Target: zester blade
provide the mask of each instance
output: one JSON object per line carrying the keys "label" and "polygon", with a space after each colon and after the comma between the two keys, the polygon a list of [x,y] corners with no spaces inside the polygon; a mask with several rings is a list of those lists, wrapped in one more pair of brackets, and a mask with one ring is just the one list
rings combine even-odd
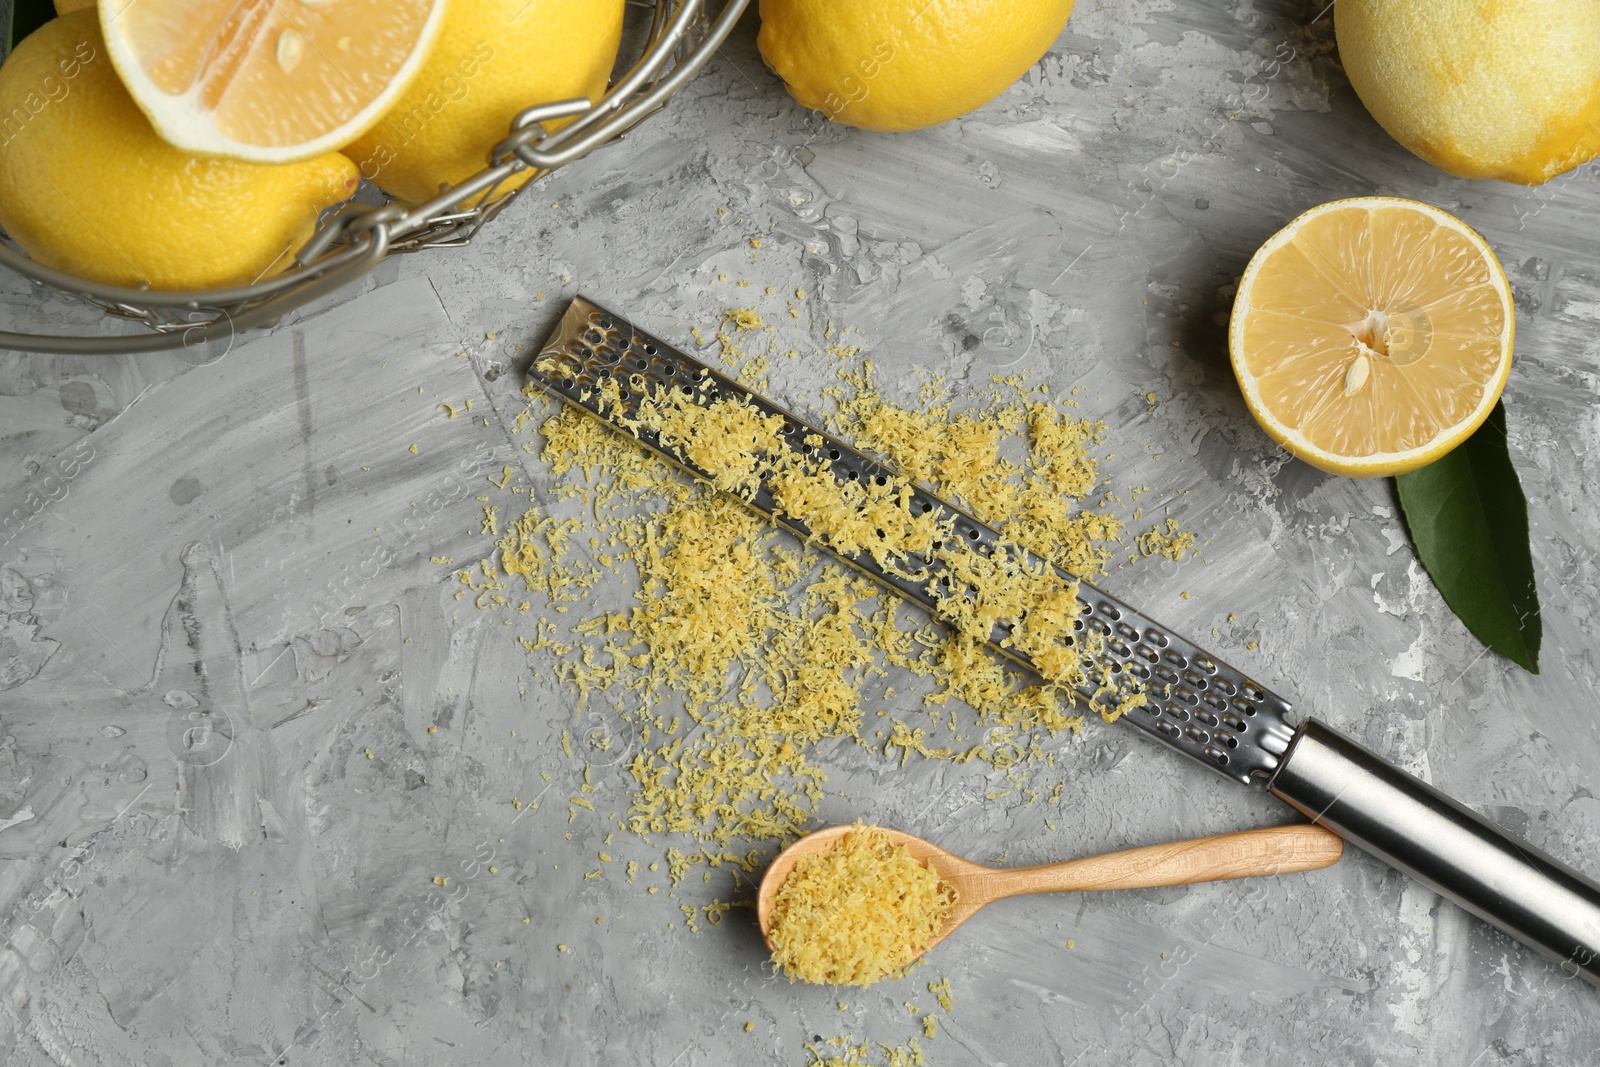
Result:
{"label": "zester blade", "polygon": [[[1120,719],[1230,779],[1246,783],[1275,771],[1295,731],[1286,718],[1290,705],[1258,682],[1111,595],[1080,580],[1078,630],[1099,632],[1094,666],[1138,679],[1148,702],[1127,711]],[[882,485],[903,480],[898,473],[600,306],[577,297],[529,370],[532,381],[706,481],[711,475],[647,428],[628,424],[641,399],[677,386],[706,406],[722,398],[742,400],[767,415],[781,416],[783,441],[813,460],[823,460],[841,482],[858,480]],[[930,514],[950,526],[967,550],[989,554],[1000,548],[1031,565],[1046,565],[961,509],[915,486],[907,501],[914,514]],[[913,575],[881,566],[871,554],[834,551],[834,555],[939,619],[941,615],[934,591],[942,576],[937,559]],[[762,483],[745,503],[805,539],[811,535],[805,524],[775,508],[771,491]],[[986,644],[992,652],[1037,674],[1026,654],[1003,644],[1005,634],[998,630]],[[617,382],[616,403],[602,404],[599,390],[608,379]],[[1097,689],[1077,687],[1083,701],[1095,701]],[[802,442],[813,435],[821,440],[820,448]],[[1054,568],[1064,581],[1074,580],[1064,570]]]}

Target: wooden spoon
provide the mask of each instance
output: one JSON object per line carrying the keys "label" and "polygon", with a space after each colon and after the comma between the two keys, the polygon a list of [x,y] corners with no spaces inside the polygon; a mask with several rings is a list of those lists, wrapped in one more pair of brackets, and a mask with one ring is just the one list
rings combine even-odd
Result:
{"label": "wooden spoon", "polygon": [[[906,833],[884,828],[889,838],[956,888],[960,898],[945,924],[926,947],[931,949],[989,902],[1025,894],[1170,886],[1318,869],[1334,864],[1344,851],[1342,838],[1313,823],[1272,827],[1131,849],[1109,854],[1023,868],[999,869],[979,865]],[[760,929],[770,948],[771,913],[776,895],[801,857],[824,851],[856,827],[842,824],[802,837],[775,858],[758,888],[757,915]]]}

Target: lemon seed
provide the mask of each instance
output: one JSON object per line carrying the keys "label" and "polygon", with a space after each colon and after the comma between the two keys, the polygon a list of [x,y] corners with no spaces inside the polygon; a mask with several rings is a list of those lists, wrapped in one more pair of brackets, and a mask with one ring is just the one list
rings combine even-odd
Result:
{"label": "lemon seed", "polygon": [[1364,353],[1358,355],[1348,369],[1344,378],[1343,391],[1344,396],[1351,396],[1361,389],[1368,379],[1370,374],[1370,360]]}
{"label": "lemon seed", "polygon": [[275,51],[276,63],[285,74],[291,73],[297,67],[303,56],[305,47],[305,37],[293,29],[286,29],[278,38]]}

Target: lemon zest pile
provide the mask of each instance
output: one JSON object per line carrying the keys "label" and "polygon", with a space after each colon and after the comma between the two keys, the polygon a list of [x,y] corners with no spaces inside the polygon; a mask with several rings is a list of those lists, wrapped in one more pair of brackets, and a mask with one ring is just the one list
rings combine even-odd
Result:
{"label": "lemon zest pile", "polygon": [[[978,665],[977,643],[998,637],[999,646],[1023,652],[1049,686],[1081,691],[1093,687],[1084,663],[1098,650],[1099,635],[1082,631],[1076,581],[1064,580],[1053,567],[1014,544],[987,545],[979,552],[965,546],[949,521],[913,506],[914,487],[891,477],[840,479],[825,456],[825,441],[816,434],[805,436],[798,451],[783,443],[783,417],[763,415],[745,398],[720,398],[707,404],[685,389],[673,388],[647,398],[627,424],[637,432],[651,432],[671,440],[691,439],[684,422],[703,422],[717,433],[723,447],[694,460],[718,485],[748,499],[763,484],[770,490],[775,511],[803,523],[813,541],[850,556],[870,555],[883,570],[915,578],[915,565],[935,560],[945,571],[934,597],[939,614],[962,638],[945,658],[953,680],[970,688],[972,679],[991,682],[972,704],[993,703],[1005,681]],[[976,447],[950,449],[940,460],[993,498],[999,491],[989,484],[998,451],[995,427],[965,418],[954,420],[958,440],[977,439]],[[1132,677],[1106,678],[1097,686],[1104,706],[1123,705],[1135,690]],[[1062,424],[1032,410],[1029,424],[1044,424],[1059,438]],[[616,405],[617,384],[607,381],[599,394],[604,406]],[[1048,451],[1045,472],[1056,469],[1063,446],[1057,441]],[[1040,475],[1033,485],[1053,484]]]}
{"label": "lemon zest pile", "polygon": [[943,926],[958,900],[957,890],[877,827],[855,827],[825,851],[802,857],[774,898],[769,935],[774,960],[792,980],[834,985],[870,986],[885,976],[897,974],[921,954]]}
{"label": "lemon zest pile", "polygon": [[[698,404],[687,394],[652,395],[637,413],[636,426],[671,438],[726,491],[690,480],[628,436],[573,408],[551,409],[534,386],[514,432],[539,431],[522,444],[556,479],[537,508],[517,500],[520,517],[494,526],[495,551],[458,577],[477,608],[514,615],[529,611],[532,593],[560,612],[583,611],[572,625],[545,613],[517,640],[533,659],[579,693],[579,708],[602,692],[630,750],[622,762],[632,793],[621,823],[639,834],[678,833],[705,845],[695,857],[732,857],[731,842],[798,837],[823,794],[822,746],[856,744],[900,763],[914,757],[984,762],[1013,776],[1018,762],[1054,767],[1029,733],[1080,730],[1070,688],[1102,690],[1101,715],[1114,719],[1140,698],[1109,675],[1091,677],[1083,662],[1093,642],[1065,645],[1076,616],[1075,582],[1027,560],[1023,546],[1084,576],[1102,570],[1123,530],[1105,505],[1094,455],[1103,426],[1071,415],[1041,387],[999,378],[985,408],[953,413],[937,379],[924,383],[916,411],[893,405],[875,391],[870,365],[841,368],[831,428],[880,454],[900,476],[869,485],[839,481],[816,454],[804,459],[780,439],[783,420],[741,403]],[[872,554],[890,568],[930,553],[950,532],[907,506],[912,481],[920,482],[1002,530],[1009,542],[988,558],[961,548],[940,559],[959,578],[941,604],[951,628],[905,616],[896,597],[804,548],[740,504],[764,477],[786,513],[809,522],[817,542]],[[892,666],[928,679],[923,715],[900,708],[875,737],[864,732],[871,682]],[[997,637],[1039,664],[1047,680],[1032,685],[980,643]],[[765,357],[733,347],[723,332],[723,359],[731,365]],[[735,334],[759,339],[771,332],[730,317]],[[616,740],[601,730],[587,744],[603,751]],[[599,603],[618,591],[618,577],[632,604]]]}

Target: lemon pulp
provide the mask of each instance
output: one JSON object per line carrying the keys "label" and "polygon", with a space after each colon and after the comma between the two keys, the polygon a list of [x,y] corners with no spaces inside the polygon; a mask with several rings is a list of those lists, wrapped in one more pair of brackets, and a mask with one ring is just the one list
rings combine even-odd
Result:
{"label": "lemon pulp", "polygon": [[1299,458],[1332,473],[1362,476],[1391,475],[1420,467],[1449,451],[1483,423],[1503,389],[1511,365],[1514,317],[1509,286],[1494,254],[1480,236],[1450,214],[1419,202],[1372,196],[1318,206],[1292,222],[1258,250],[1242,278],[1230,322],[1230,356],[1248,406],[1268,434]]}

